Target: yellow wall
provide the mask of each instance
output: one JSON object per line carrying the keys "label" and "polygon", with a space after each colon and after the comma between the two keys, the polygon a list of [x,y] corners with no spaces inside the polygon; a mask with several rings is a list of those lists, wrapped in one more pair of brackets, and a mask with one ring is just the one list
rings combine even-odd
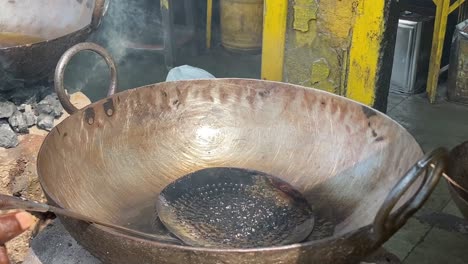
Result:
{"label": "yellow wall", "polygon": [[[390,27],[396,30],[398,12],[390,12],[391,4],[396,2],[388,0],[328,0],[324,1],[308,0],[288,0],[287,19],[281,24],[271,15],[277,13],[279,8],[272,8],[272,2],[283,2],[287,0],[265,0],[267,4],[265,9],[264,28],[264,47],[262,65],[262,75],[264,79],[280,80],[316,88],[343,95],[371,106],[376,105],[377,100],[386,100],[381,98],[388,90],[390,72],[388,68],[384,68],[382,62],[384,58],[391,57],[394,40],[384,31]],[[274,36],[281,36],[281,26],[286,33],[284,42],[279,41],[280,45],[269,45],[265,51],[265,40],[280,39]],[[278,58],[272,59],[271,54],[275,54],[275,51],[284,50],[283,63],[271,70],[271,65],[278,65]],[[270,27],[271,21],[275,21],[274,26],[274,30]],[[385,89],[379,93],[377,89]],[[271,59],[276,63],[270,63]]]}

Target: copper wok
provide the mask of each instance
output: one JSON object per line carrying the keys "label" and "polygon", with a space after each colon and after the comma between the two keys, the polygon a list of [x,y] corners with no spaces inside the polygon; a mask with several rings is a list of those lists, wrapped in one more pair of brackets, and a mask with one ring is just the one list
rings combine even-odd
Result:
{"label": "copper wok", "polygon": [[112,79],[111,92],[115,90],[116,78],[115,64],[104,49],[91,43],[82,43],[73,47],[63,55],[56,70],[56,88],[65,108],[71,115],[51,131],[41,147],[37,163],[40,182],[50,203],[113,223],[125,223],[142,230],[150,226],[156,234],[166,232],[159,224],[145,222],[155,213],[152,205],[160,191],[169,183],[186,174],[206,167],[223,166],[244,167],[280,176],[304,194],[321,218],[332,224],[332,232],[326,237],[310,237],[304,242],[285,246],[245,249],[202,248],[151,241],[126,235],[101,226],[60,217],[68,231],[80,244],[105,263],[172,263],[356,263],[387,241],[426,200],[439,180],[446,161],[446,149],[438,149],[425,155],[416,141],[404,128],[385,115],[359,103],[327,92],[279,82],[239,79],[217,79],[158,83],[114,94],[77,111],[69,101],[63,89],[63,70],[71,57],[81,50],[92,50],[104,56],[111,67]]}
{"label": "copper wok", "polygon": [[36,82],[52,76],[55,67],[61,55],[73,45],[85,41],[92,31],[96,30],[100,23],[109,3],[104,0],[46,0],[42,1],[32,0],[23,0],[19,1],[0,1],[0,32],[10,32],[39,37],[46,40],[41,42],[10,47],[0,47],[0,90],[7,90],[30,83]]}

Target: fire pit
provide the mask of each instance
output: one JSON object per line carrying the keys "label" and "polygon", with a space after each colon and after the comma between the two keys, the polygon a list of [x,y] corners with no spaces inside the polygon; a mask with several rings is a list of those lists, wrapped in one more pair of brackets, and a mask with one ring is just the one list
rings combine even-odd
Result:
{"label": "fire pit", "polygon": [[[38,172],[41,184],[50,203],[110,222],[121,224],[141,231],[170,236],[170,232],[160,223],[154,223],[155,202],[160,192],[167,186],[185,175],[202,169],[227,166],[259,171],[276,176],[296,189],[314,208],[315,220],[313,232],[303,241],[286,245],[249,248],[210,248],[151,241],[131,236],[97,225],[60,217],[70,234],[85,248],[102,261],[108,263],[335,263],[355,263],[379,247],[397,231],[415,211],[419,209],[435,187],[445,166],[446,149],[438,149],[423,156],[422,150],[412,136],[398,124],[383,114],[351,100],[330,93],[290,84],[258,80],[234,79],[212,79],[206,80],[169,82],[150,85],[117,93],[79,110],[72,109],[69,102],[61,102],[71,115],[52,130],[43,143],[38,158]],[[61,100],[67,100],[63,90],[63,69],[71,56],[80,50],[89,49],[107,56],[102,48],[89,43],[77,45],[63,55],[56,71],[56,90]],[[107,57],[106,61],[112,66],[112,59]],[[112,77],[116,76],[114,67]]]}
{"label": "fire pit", "polygon": [[60,117],[62,113],[62,108],[52,89],[48,89],[54,68],[61,55],[69,48],[75,44],[84,41],[93,31],[97,29],[106,11],[109,1],[103,0],[90,0],[84,1],[66,0],[49,0],[43,1],[24,0],[20,1],[0,1],[0,147],[7,148],[17,147],[18,141],[18,135],[28,133],[30,128],[35,125],[41,129],[48,130],[52,128],[55,119]]}

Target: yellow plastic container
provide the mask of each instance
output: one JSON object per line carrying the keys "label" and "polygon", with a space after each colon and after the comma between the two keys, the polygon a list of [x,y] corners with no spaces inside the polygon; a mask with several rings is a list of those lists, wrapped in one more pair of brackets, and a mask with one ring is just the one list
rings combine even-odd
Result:
{"label": "yellow plastic container", "polygon": [[263,16],[263,0],[220,0],[220,10],[221,38],[222,46],[229,50],[240,52],[256,52],[261,50],[262,42]]}

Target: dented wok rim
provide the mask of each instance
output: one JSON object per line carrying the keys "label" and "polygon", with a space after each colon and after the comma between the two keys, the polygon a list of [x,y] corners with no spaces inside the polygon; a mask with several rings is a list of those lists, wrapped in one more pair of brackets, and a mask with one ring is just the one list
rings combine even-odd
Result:
{"label": "dented wok rim", "polygon": [[[132,241],[170,249],[175,249],[191,251],[217,253],[221,252],[226,253],[252,253],[270,251],[279,251],[297,249],[318,244],[337,239],[353,234],[361,232],[365,232],[365,230],[372,229],[374,218],[370,222],[358,228],[346,232],[342,232],[322,239],[307,241],[286,245],[267,247],[246,248],[242,249],[238,248],[195,247],[186,245],[179,245],[150,240],[129,235],[93,223],[89,223],[89,228],[94,228],[102,232],[108,233],[117,237]],[[218,78],[214,79],[183,80],[173,81],[170,83],[189,83],[195,81],[207,83],[239,80],[251,82],[253,84],[260,83],[280,84],[289,88],[299,90],[313,90],[313,92],[319,93],[342,100],[359,105],[366,111],[371,111],[380,114],[381,117],[391,122],[400,128],[402,132],[411,138],[420,152],[424,153],[419,143],[407,129],[384,113],[352,99],[326,91],[294,84],[282,82],[247,78]],[[73,113],[52,129],[46,136],[39,150],[37,158],[37,171],[40,185],[49,201],[58,206],[63,208],[63,206],[53,194],[49,192],[46,185],[43,180],[42,173],[39,164],[39,160],[47,142],[60,127],[64,123],[73,116],[80,115],[84,113],[86,109],[94,107],[101,104],[106,100],[116,97],[123,94],[134,93],[141,89],[158,89],[158,85],[165,82],[154,83],[124,90],[91,103]],[[369,240],[375,245],[384,243],[369,236]],[[385,240],[389,239],[398,229],[385,236]],[[402,173],[401,177],[405,176]]]}

